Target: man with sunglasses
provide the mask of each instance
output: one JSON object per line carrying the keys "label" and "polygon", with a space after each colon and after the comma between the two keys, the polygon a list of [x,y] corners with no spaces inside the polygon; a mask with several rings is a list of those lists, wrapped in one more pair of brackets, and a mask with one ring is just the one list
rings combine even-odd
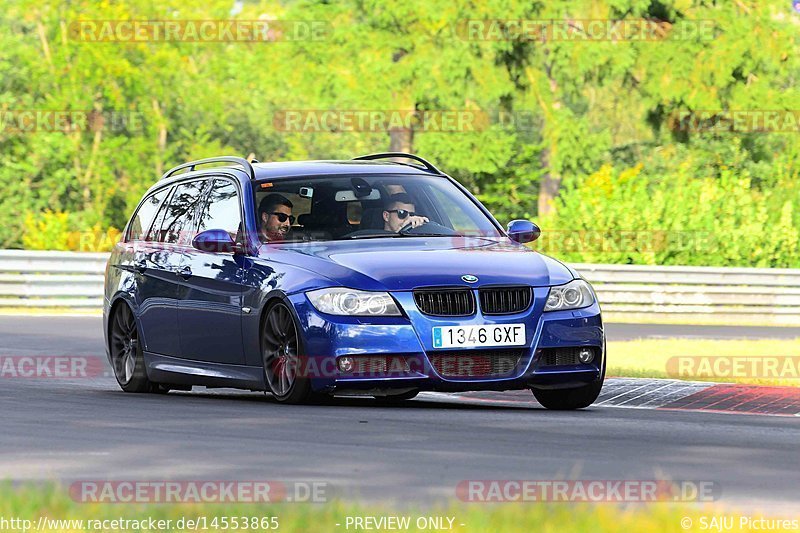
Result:
{"label": "man with sunglasses", "polygon": [[397,193],[390,195],[385,205],[383,213],[384,225],[384,230],[396,233],[406,227],[417,227],[425,223],[429,222],[429,218],[415,214],[415,206],[411,197],[408,193]]}
{"label": "man with sunglasses", "polygon": [[271,193],[262,199],[259,205],[259,218],[261,225],[261,239],[271,242],[285,240],[295,219],[292,213],[293,203],[282,195],[277,193]]}

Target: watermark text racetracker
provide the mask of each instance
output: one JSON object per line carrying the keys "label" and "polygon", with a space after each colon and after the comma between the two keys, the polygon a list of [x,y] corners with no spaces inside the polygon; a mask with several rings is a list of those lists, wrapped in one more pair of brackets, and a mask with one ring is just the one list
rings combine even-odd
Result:
{"label": "watermark text racetracker", "polygon": [[69,24],[68,33],[72,40],[83,42],[271,42],[315,42],[327,40],[331,33],[331,25],[325,21],[297,20],[247,20],[219,19],[217,20],[83,20],[73,21]]}
{"label": "watermark text racetracker", "polygon": [[70,379],[91,378],[111,375],[104,357],[94,356],[68,355],[28,355],[24,356],[0,356],[0,379],[11,379],[15,378],[30,379]]}
{"label": "watermark text racetracker", "polygon": [[418,132],[441,133],[464,133],[485,131],[494,126],[513,128],[519,131],[534,131],[536,124],[535,116],[531,111],[521,110],[517,111],[464,109],[427,110],[356,109],[287,109],[277,111],[273,116],[273,126],[278,132],[297,133],[381,132],[392,130],[413,130]]}
{"label": "watermark text racetracker", "polygon": [[464,20],[456,25],[456,33],[462,40],[473,41],[496,41],[593,42],[611,41],[618,42],[666,41],[712,41],[715,37],[715,24],[713,20],[684,20],[674,24],[667,21],[652,19],[632,19],[510,19]]}
{"label": "watermark text racetracker", "polygon": [[90,518],[84,519],[62,518],[53,518],[42,515],[36,521],[17,517],[8,517],[0,516],[0,531],[6,532],[17,531],[24,533],[31,531],[43,532],[88,531],[149,531],[224,531],[231,530],[256,531],[279,530],[280,524],[278,516],[266,516],[262,515],[250,516],[183,516],[179,518],[156,518],[151,516],[138,518]]}
{"label": "watermark text racetracker", "polygon": [[652,479],[650,480],[466,480],[459,482],[456,488],[456,495],[462,501],[471,503],[530,502],[586,502],[593,503],[608,502],[612,503],[687,502],[711,502],[719,499],[721,492],[719,484],[712,481],[681,481]]}
{"label": "watermark text racetracker", "polygon": [[800,110],[782,110],[752,109],[750,110],[684,110],[673,113],[668,122],[673,131],[685,133],[712,132],[717,133],[800,133]]}
{"label": "watermark text racetracker", "polygon": [[71,484],[69,488],[70,498],[79,503],[158,503],[181,504],[234,503],[324,503],[328,501],[330,486],[327,482],[291,482],[272,480],[222,481],[218,480],[81,480]]}
{"label": "watermark text racetracker", "polygon": [[88,131],[95,132],[99,131],[120,132],[139,132],[144,130],[144,114],[138,111],[116,110],[59,110],[37,109],[0,109],[0,133],[13,134],[28,134],[40,132],[51,133],[66,133]]}
{"label": "watermark text racetracker", "polygon": [[800,356],[673,356],[667,360],[666,367],[667,375],[672,378],[689,379],[707,379],[711,378],[732,380],[757,378],[770,379],[795,379],[800,378]]}

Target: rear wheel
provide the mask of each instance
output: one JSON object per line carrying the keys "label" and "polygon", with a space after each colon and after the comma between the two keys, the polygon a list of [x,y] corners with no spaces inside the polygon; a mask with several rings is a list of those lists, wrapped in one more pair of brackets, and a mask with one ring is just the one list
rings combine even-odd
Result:
{"label": "rear wheel", "polygon": [[147,376],[136,320],[128,304],[121,304],[116,309],[111,319],[110,342],[111,361],[115,376],[120,386],[124,391],[138,393],[155,391],[160,387],[150,382]]}
{"label": "rear wheel", "polygon": [[267,386],[278,402],[293,404],[304,403],[316,398],[312,391],[310,382],[307,378],[300,375],[300,345],[297,328],[291,312],[284,303],[278,302],[267,311],[262,328],[262,358]]}

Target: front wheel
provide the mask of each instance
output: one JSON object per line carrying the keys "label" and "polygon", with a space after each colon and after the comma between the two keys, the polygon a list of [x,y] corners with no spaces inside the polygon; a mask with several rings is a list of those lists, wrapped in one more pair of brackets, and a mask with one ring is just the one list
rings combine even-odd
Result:
{"label": "front wheel", "polygon": [[289,308],[283,302],[278,302],[267,311],[262,328],[262,356],[266,382],[269,390],[278,402],[290,404],[307,403],[317,397],[311,389],[310,380],[302,375],[300,348],[300,341],[296,324]]}
{"label": "front wheel", "polygon": [[571,410],[583,408],[590,406],[598,397],[602,388],[603,383],[603,379],[578,388],[549,390],[531,389],[537,401],[546,408],[552,410]]}

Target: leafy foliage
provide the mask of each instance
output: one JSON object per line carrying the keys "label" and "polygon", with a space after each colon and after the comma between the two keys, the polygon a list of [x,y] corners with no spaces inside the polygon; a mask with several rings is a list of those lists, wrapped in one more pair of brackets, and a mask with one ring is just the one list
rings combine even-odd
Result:
{"label": "leafy foliage", "polygon": [[[401,133],[409,147],[463,181],[504,222],[514,218],[537,218],[545,230],[541,246],[571,260],[687,264],[800,266],[793,245],[800,229],[796,163],[800,157],[798,133],[687,131],[676,127],[676,115],[713,111],[800,109],[798,30],[800,19],[786,0],[739,0],[730,3],[699,0],[624,0],[531,2],[519,0],[409,0],[405,2],[298,0],[292,2],[211,0],[193,8],[180,1],[74,2],[9,0],[0,15],[0,111],[41,110],[90,113],[108,120],[62,131],[18,131],[0,124],[0,188],[0,247],[103,249],[123,226],[144,191],[172,164],[222,153],[252,155],[261,160],[351,157],[388,148],[398,131],[286,131],[276,126],[275,117],[285,110],[398,110],[412,112],[464,110],[526,119],[511,121],[492,120],[482,128],[445,133],[418,128]],[[322,20],[331,28],[326,39],[285,42],[89,42],[73,39],[69,24],[81,20]],[[663,40],[596,40],[575,31],[569,38],[471,39],[462,32],[465,21],[552,20],[573,22],[587,19],[630,22],[657,19],[671,24]],[[695,248],[668,240],[652,250],[598,250],[568,244],[570,230],[707,233],[708,243]]]}

